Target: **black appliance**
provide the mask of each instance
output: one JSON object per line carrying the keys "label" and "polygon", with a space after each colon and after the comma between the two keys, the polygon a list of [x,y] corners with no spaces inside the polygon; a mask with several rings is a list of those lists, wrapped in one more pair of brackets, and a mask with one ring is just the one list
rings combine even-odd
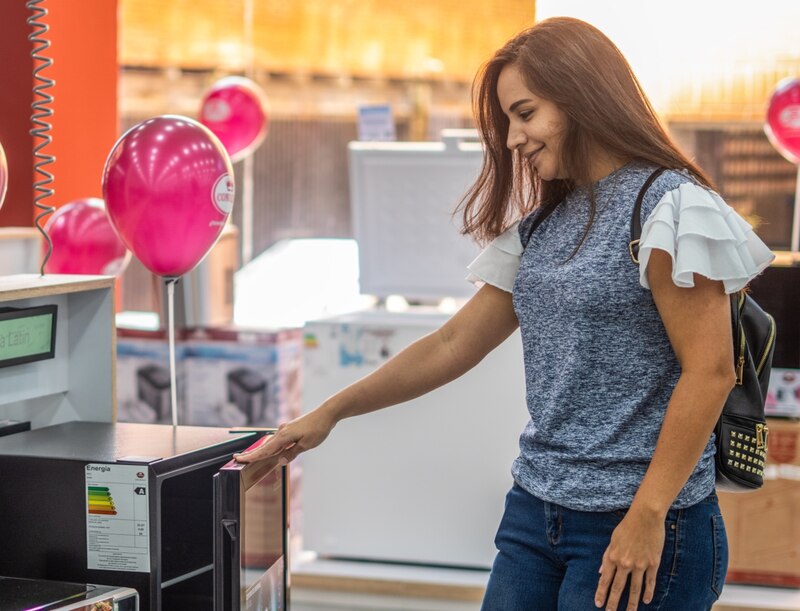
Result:
{"label": "black appliance", "polygon": [[[228,499],[214,496],[237,494],[214,484],[214,475],[230,461],[233,455],[259,441],[264,431],[234,433],[219,428],[122,423],[71,422],[0,437],[0,575],[131,587],[139,591],[141,611],[214,610],[214,579],[223,566],[220,549],[214,550],[215,507],[227,507],[226,520],[238,520],[230,511],[237,506],[246,511],[248,494]],[[280,508],[262,519],[281,520],[260,535],[277,539],[259,542],[261,549],[285,549],[287,534],[283,493]],[[266,466],[259,464],[224,468],[224,472],[236,472],[243,481],[251,482],[250,471],[260,473]],[[226,575],[241,575],[243,570],[232,556],[224,557]],[[282,490],[285,468],[271,477],[279,477]]]}
{"label": "black appliance", "polygon": [[134,589],[95,585],[0,577],[0,611],[139,611],[138,595]]}
{"label": "black appliance", "polygon": [[749,286],[752,295],[762,308],[775,318],[776,326],[775,349],[772,366],[779,368],[800,368],[800,266],[782,266],[774,265],[765,269],[760,275],[753,279]]}

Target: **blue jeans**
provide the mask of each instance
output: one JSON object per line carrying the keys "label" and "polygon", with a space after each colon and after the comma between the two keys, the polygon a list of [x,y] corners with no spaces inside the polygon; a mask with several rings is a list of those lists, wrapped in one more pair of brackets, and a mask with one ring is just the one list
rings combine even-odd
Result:
{"label": "blue jeans", "polygon": [[[594,600],[602,557],[609,543],[613,531],[625,515],[625,510],[609,512],[582,512],[541,501],[515,484],[507,495],[505,512],[495,539],[498,549],[483,602],[482,611],[597,611]],[[727,538],[716,495],[712,495],[692,507],[669,510],[665,525],[665,543],[658,572],[653,600],[647,605],[640,602],[638,609],[642,611],[697,611],[710,609],[721,593],[728,565]],[[627,587],[617,606],[617,611],[626,611]]]}

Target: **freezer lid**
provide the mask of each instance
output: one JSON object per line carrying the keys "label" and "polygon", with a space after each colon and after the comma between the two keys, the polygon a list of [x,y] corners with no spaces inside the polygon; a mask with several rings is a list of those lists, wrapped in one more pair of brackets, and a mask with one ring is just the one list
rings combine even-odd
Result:
{"label": "freezer lid", "polygon": [[286,467],[279,465],[276,458],[246,465],[231,460],[214,477],[215,540],[214,545],[214,593],[216,610],[268,611],[283,611],[286,607],[288,591]]}
{"label": "freezer lid", "polygon": [[467,266],[479,253],[479,248],[470,238],[460,234],[460,217],[453,217],[453,211],[480,172],[483,155],[477,132],[473,130],[443,130],[441,142],[354,142],[349,145],[350,198],[354,235],[358,243],[359,281],[362,293],[383,297],[396,294],[411,298],[435,301],[445,297],[471,297],[476,289],[466,280]]}

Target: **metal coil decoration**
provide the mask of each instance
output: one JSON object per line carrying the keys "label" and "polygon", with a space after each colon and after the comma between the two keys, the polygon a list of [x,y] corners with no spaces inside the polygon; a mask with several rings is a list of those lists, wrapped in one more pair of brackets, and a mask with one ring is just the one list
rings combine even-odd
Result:
{"label": "metal coil decoration", "polygon": [[47,15],[47,9],[41,6],[45,0],[29,0],[26,5],[33,14],[26,20],[32,30],[28,38],[34,45],[31,54],[34,61],[33,77],[36,84],[33,89],[34,97],[31,120],[34,127],[30,131],[35,143],[33,151],[35,159],[34,171],[41,178],[34,182],[34,204],[41,212],[34,218],[37,228],[47,242],[47,250],[41,264],[40,272],[43,277],[46,263],[52,252],[52,241],[42,226],[42,219],[55,211],[55,207],[44,205],[43,200],[53,195],[54,191],[50,186],[54,179],[53,175],[44,168],[55,161],[55,157],[41,152],[53,141],[49,133],[53,126],[45,120],[53,115],[51,105],[54,99],[46,90],[54,86],[54,81],[45,77],[40,73],[52,65],[52,59],[41,54],[51,46],[49,40],[43,36],[49,31],[49,26],[41,20]]}

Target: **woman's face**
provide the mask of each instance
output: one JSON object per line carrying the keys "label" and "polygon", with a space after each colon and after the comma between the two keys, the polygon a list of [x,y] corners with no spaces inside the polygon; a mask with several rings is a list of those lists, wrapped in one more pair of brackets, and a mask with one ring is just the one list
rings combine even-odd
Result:
{"label": "woman's face", "polygon": [[525,164],[529,163],[534,166],[542,180],[550,180],[568,178],[561,173],[559,165],[561,143],[568,119],[555,104],[536,95],[528,89],[518,68],[510,63],[502,69],[497,81],[497,96],[502,109],[509,119],[509,128],[507,138],[507,147],[512,150],[519,149]]}

